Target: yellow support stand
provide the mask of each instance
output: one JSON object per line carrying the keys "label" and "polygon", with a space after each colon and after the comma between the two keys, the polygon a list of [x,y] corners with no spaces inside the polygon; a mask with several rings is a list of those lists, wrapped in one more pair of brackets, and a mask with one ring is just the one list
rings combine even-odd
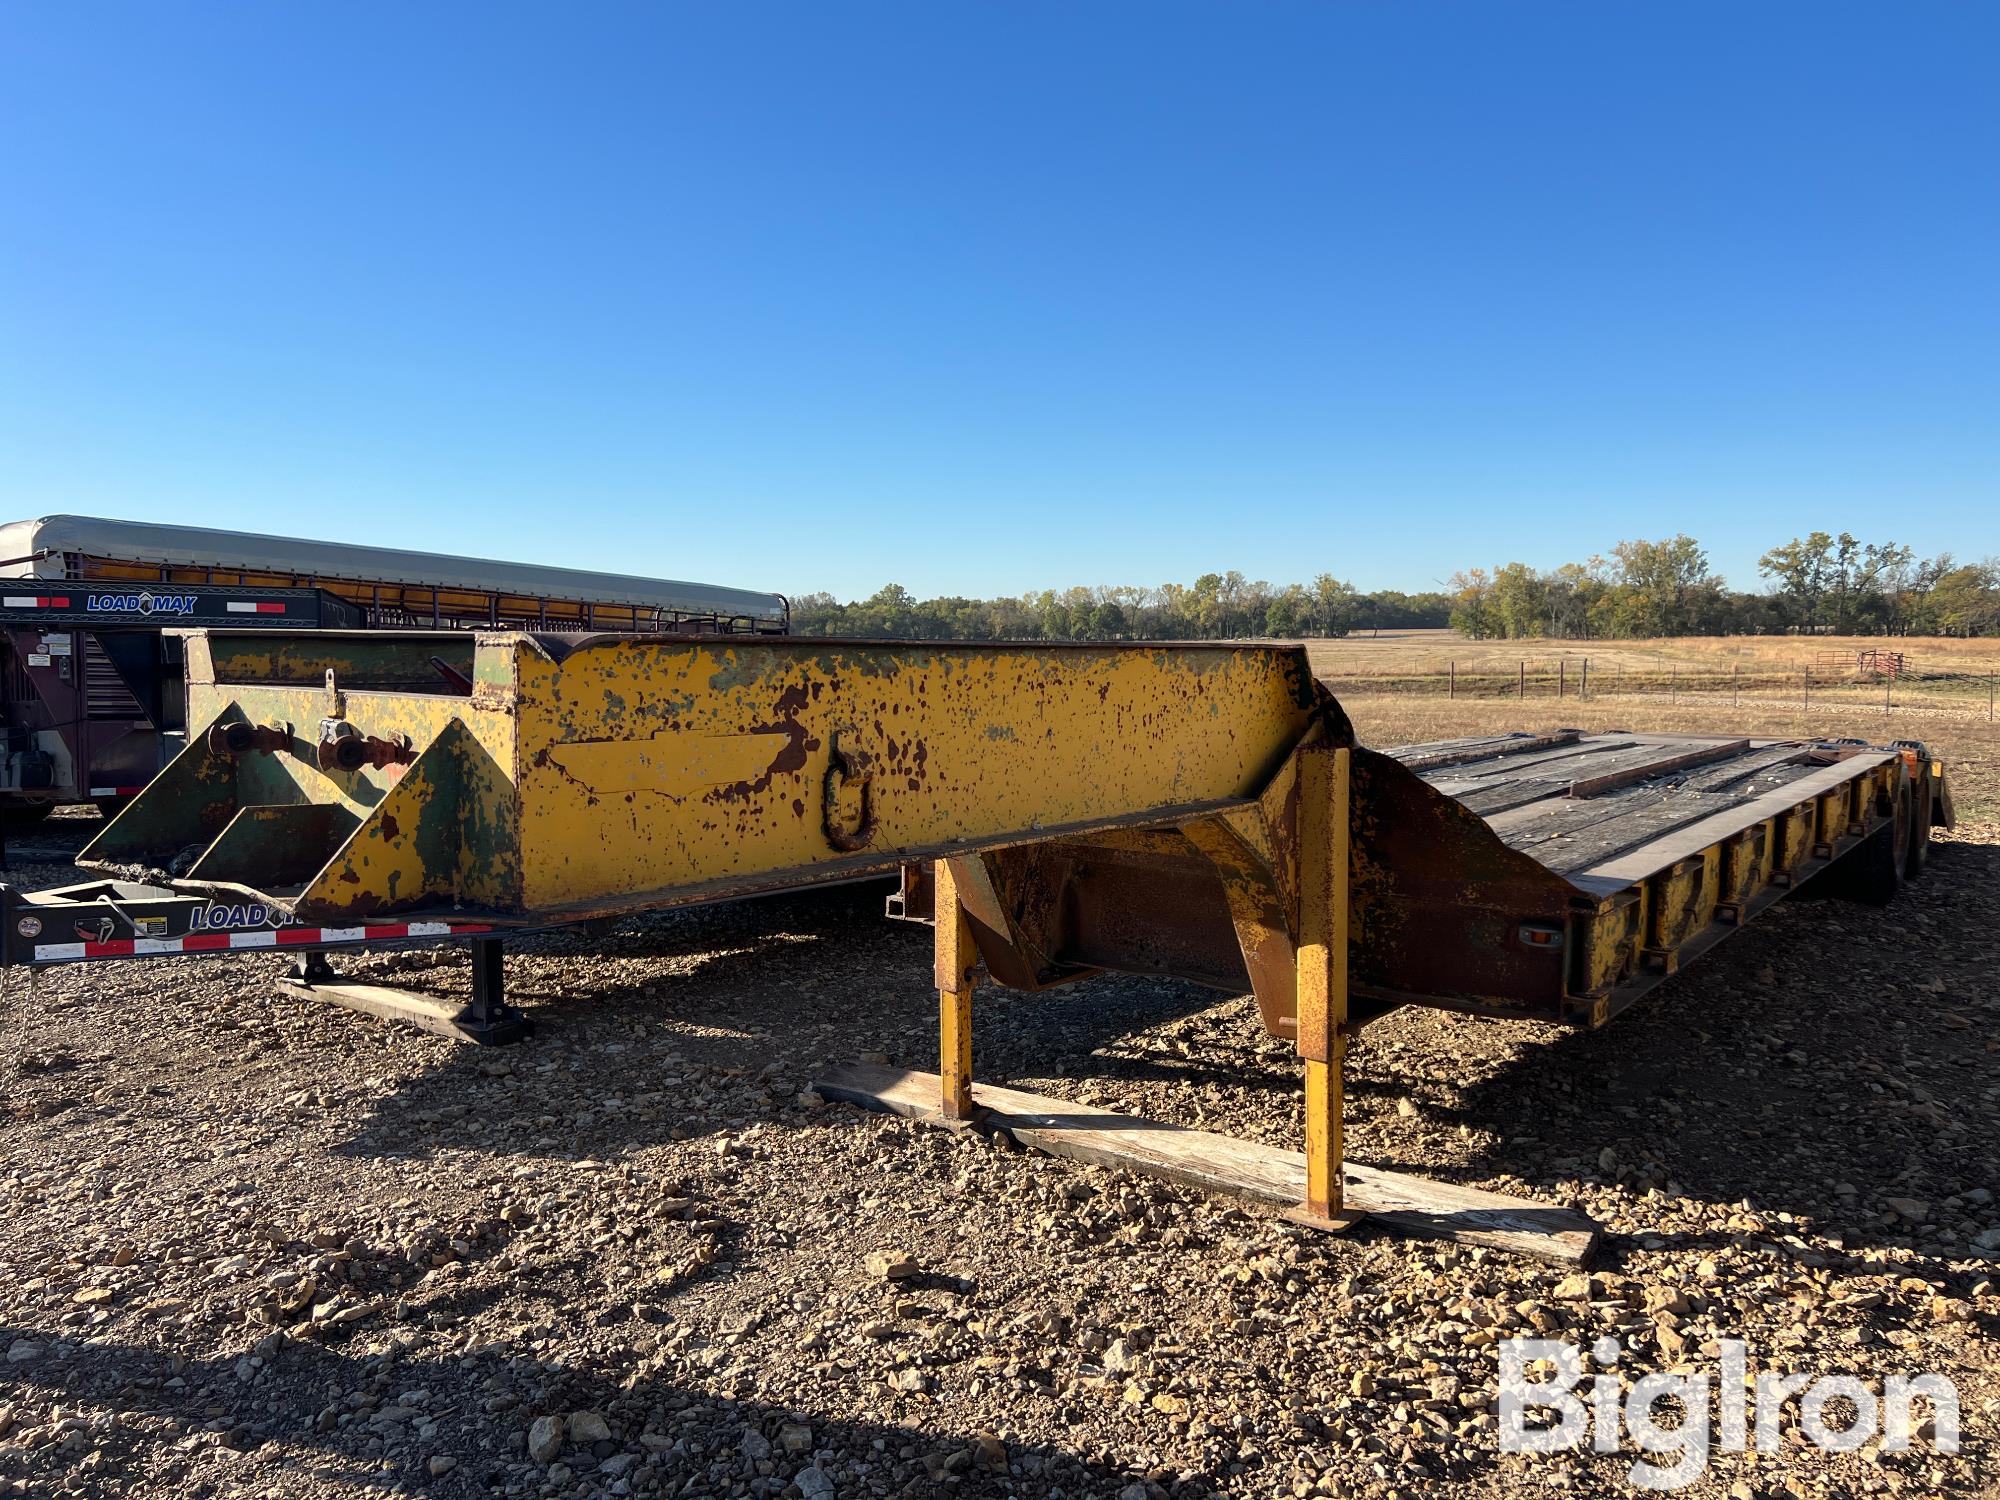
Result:
{"label": "yellow support stand", "polygon": [[1344,1227],[1360,1216],[1344,1211],[1343,1068],[1348,1010],[1349,854],[1351,750],[1316,744],[1300,753],[1298,789],[1299,921],[1296,960],[1298,1048],[1305,1070],[1305,1196],[1294,1217],[1326,1227]]}
{"label": "yellow support stand", "polygon": [[941,859],[935,862],[934,895],[935,928],[934,967],[940,1005],[940,1072],[943,1114],[948,1120],[965,1121],[972,1117],[972,1000],[977,952],[949,860]]}

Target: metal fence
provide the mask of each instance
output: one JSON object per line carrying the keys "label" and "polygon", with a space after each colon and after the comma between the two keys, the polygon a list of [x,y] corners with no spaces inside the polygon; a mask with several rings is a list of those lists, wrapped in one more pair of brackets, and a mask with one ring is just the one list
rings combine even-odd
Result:
{"label": "metal fence", "polygon": [[1331,687],[1356,692],[1387,692],[1472,700],[1522,699],[1591,700],[1639,698],[1677,703],[1784,705],[1806,710],[1816,707],[1945,710],[1994,722],[2000,687],[2000,671],[1922,671],[1899,656],[1894,662],[1859,663],[1852,657],[1780,667],[1761,664],[1751,668],[1703,669],[1673,664],[1635,667],[1625,662],[1596,665],[1584,657],[1521,658],[1510,671],[1489,661],[1416,673],[1321,674]]}

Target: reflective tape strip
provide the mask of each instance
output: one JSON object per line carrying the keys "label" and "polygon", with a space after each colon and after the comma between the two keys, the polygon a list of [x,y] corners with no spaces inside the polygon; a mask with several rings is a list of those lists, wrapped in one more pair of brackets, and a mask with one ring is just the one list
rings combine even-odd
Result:
{"label": "reflective tape strip", "polygon": [[36,608],[67,608],[71,605],[68,597],[50,596],[6,596],[0,599],[0,604],[7,608],[25,609]]}
{"label": "reflective tape strip", "polygon": [[286,612],[287,605],[277,602],[239,601],[227,601],[226,612],[252,614],[281,614]]}
{"label": "reflective tape strip", "polygon": [[34,956],[39,963],[99,958],[166,955],[217,951],[227,949],[267,949],[277,947],[303,947],[419,937],[441,937],[492,932],[490,924],[435,922],[412,923],[386,923],[368,927],[263,929],[246,931],[196,933],[177,938],[155,939],[142,938],[106,941],[35,945]]}

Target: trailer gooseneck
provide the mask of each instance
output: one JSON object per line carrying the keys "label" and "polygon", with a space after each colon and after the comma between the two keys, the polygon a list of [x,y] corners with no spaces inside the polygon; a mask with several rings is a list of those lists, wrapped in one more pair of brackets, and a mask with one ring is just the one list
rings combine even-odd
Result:
{"label": "trailer gooseneck", "polygon": [[[1922,862],[1932,824],[1951,821],[1942,770],[1921,747],[1558,731],[1380,751],[1364,748],[1296,646],[966,644],[617,636],[242,633],[189,637],[190,746],[83,853],[104,879],[65,892],[5,895],[4,959],[17,964],[460,936],[481,944],[481,1013],[431,1024],[511,1030],[499,988],[499,943],[533,927],[904,869],[907,914],[935,905],[940,1073],[830,1076],[826,1090],[959,1121],[981,1115],[1041,1144],[1262,1196],[1296,1198],[1302,1217],[1331,1226],[1367,1210],[1410,1226],[1574,1258],[1591,1236],[1577,1216],[1344,1163],[1340,1079],[1346,1039],[1373,1017],[1409,1003],[1595,1027],[1810,876],[1830,868],[1863,895],[1881,898]],[[981,964],[994,982],[1033,991],[1109,970],[1180,977],[1254,995],[1267,1028],[1295,1040],[1306,1076],[1302,1157],[1190,1132],[1135,1131],[1031,1097],[973,1089],[970,1058],[972,977]],[[338,991],[321,964],[305,981]]]}

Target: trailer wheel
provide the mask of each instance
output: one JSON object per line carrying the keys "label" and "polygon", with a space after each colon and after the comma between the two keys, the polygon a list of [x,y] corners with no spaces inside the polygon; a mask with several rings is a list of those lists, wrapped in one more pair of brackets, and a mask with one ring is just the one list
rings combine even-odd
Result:
{"label": "trailer wheel", "polygon": [[1926,867],[1931,844],[1931,801],[1928,778],[1918,780],[1912,794],[1904,872],[1906,881],[1920,877]]}
{"label": "trailer wheel", "polygon": [[1856,850],[1833,868],[1846,877],[1838,882],[1838,895],[1868,905],[1887,906],[1903,885],[1912,825],[1912,798],[1909,781],[1899,781],[1893,800],[1892,816]]}

